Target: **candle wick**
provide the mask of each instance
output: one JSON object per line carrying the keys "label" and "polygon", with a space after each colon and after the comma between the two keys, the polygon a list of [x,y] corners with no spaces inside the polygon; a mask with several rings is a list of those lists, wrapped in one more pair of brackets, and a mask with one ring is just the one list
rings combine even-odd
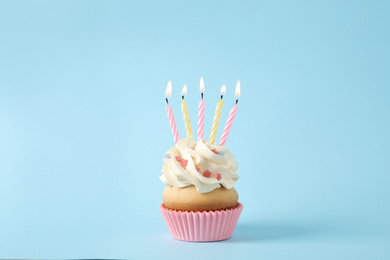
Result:
{"label": "candle wick", "polygon": [[223,99],[223,95],[221,95],[221,101]]}
{"label": "candle wick", "polygon": [[166,99],[166,103],[169,104],[168,99],[167,97]]}
{"label": "candle wick", "polygon": [[201,94],[201,98],[203,101],[203,91]]}
{"label": "candle wick", "polygon": [[184,94],[182,97],[182,100],[184,100]]}
{"label": "candle wick", "polygon": [[238,100],[237,98],[235,103],[237,106]]}

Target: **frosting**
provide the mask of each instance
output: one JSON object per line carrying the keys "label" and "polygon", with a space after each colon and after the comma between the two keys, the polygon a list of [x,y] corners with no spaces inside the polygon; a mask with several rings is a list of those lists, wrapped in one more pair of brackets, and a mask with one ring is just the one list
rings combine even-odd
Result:
{"label": "frosting", "polygon": [[199,193],[206,193],[222,186],[228,189],[232,188],[240,176],[235,172],[238,168],[238,164],[234,159],[234,154],[229,151],[225,146],[211,145],[205,139],[195,142],[193,137],[182,139],[164,155],[164,165],[159,177],[167,186],[184,187],[194,185]]}

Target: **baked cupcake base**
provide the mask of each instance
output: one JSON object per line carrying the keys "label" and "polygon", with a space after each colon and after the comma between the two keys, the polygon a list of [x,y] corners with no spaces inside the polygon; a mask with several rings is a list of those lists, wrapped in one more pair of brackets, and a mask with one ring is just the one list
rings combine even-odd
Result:
{"label": "baked cupcake base", "polygon": [[233,188],[229,189],[222,187],[218,188],[206,193],[199,193],[194,185],[183,187],[165,186],[162,197],[165,207],[176,210],[189,211],[200,211],[221,210],[228,209],[236,207],[238,200],[238,195],[237,191]]}
{"label": "baked cupcake base", "polygon": [[231,237],[243,208],[242,203],[237,203],[236,207],[226,210],[204,211],[187,211],[175,210],[167,208],[162,203],[159,207],[170,233],[173,238],[178,240],[194,242],[207,242],[224,240]]}

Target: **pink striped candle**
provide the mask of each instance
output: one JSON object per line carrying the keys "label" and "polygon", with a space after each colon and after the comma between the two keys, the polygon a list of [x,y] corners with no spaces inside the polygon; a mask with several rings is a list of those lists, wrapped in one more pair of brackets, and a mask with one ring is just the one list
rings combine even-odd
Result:
{"label": "pink striped candle", "polygon": [[235,117],[236,116],[238,99],[240,95],[240,81],[238,81],[236,87],[235,95],[236,97],[236,103],[232,108],[229,115],[219,143],[219,145],[224,145],[226,142]]}
{"label": "pink striped candle", "polygon": [[172,108],[168,103],[166,109],[169,121],[173,136],[175,144],[179,141],[179,137],[177,128],[174,117],[173,110],[172,112]]}
{"label": "pink striped candle", "polygon": [[177,128],[174,117],[173,111],[171,106],[169,106],[168,97],[172,96],[171,95],[172,89],[172,84],[170,80],[167,85],[166,93],[165,93],[167,105],[166,109],[170,125],[171,129],[175,144],[179,141],[179,136]]}
{"label": "pink striped candle", "polygon": [[204,117],[205,107],[205,103],[203,100],[203,96],[205,88],[204,87],[204,81],[202,77],[201,76],[200,83],[201,101],[199,102],[198,117],[198,141],[203,139],[204,135]]}
{"label": "pink striped candle", "polygon": [[237,109],[237,105],[234,105],[231,110],[229,115],[224,129],[220,140],[219,145],[223,145],[226,143],[228,135],[232,126],[234,119],[236,115]]}

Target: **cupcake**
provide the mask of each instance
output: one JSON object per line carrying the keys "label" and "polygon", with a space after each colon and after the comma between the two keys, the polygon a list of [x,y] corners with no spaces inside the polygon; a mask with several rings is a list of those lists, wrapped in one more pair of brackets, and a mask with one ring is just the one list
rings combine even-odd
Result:
{"label": "cupcake", "polygon": [[166,152],[164,159],[164,163],[163,168],[160,174],[160,179],[166,186],[163,192],[163,202],[160,206],[160,210],[168,227],[171,236],[176,239],[186,241],[201,242],[225,240],[231,237],[243,207],[238,201],[238,194],[234,186],[239,177],[236,172],[238,165],[234,159],[234,155],[224,146],[210,144],[203,139],[195,142],[192,136],[178,141],[176,145]]}

